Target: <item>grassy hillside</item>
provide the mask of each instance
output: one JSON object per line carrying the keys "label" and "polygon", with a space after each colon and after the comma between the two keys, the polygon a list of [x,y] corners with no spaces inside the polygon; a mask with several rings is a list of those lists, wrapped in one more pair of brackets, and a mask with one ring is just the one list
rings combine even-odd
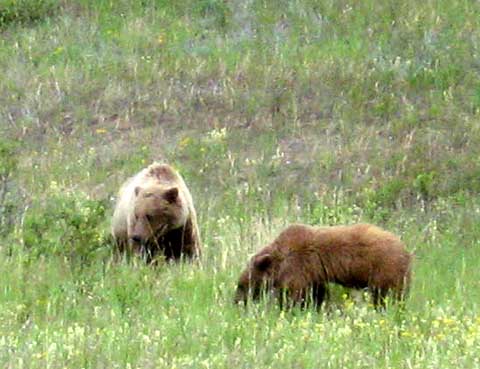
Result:
{"label": "grassy hillside", "polygon": [[[480,271],[480,120],[480,4],[469,1],[289,1],[150,0],[138,1],[0,0],[0,367],[11,368],[319,368],[445,368],[453,366],[479,369],[480,321]],[[232,305],[235,281],[250,255],[293,221],[325,225],[363,221],[376,223],[400,235],[416,256],[413,287],[404,314],[393,309],[376,313],[365,299],[335,287],[323,312],[304,311],[282,312],[266,301],[245,311]],[[206,251],[199,265],[162,265],[154,269],[137,262],[112,263],[108,226],[116,190],[125,179],[153,160],[169,161],[182,173],[194,197]]]}

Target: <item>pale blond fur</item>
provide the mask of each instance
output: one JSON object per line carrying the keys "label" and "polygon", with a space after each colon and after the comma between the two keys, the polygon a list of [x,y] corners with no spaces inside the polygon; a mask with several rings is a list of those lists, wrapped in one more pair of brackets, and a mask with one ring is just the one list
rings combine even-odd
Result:
{"label": "pale blond fur", "polygon": [[124,250],[127,246],[132,235],[132,230],[135,220],[136,189],[140,188],[144,189],[153,188],[163,188],[166,190],[174,187],[178,188],[178,201],[182,206],[174,228],[178,228],[185,224],[187,221],[191,221],[191,228],[195,242],[195,249],[199,248],[200,239],[196,214],[191,194],[181,176],[170,166],[166,164],[157,163],[153,163],[130,178],[122,185],[118,193],[115,209],[113,214],[111,230],[112,234],[120,249]]}

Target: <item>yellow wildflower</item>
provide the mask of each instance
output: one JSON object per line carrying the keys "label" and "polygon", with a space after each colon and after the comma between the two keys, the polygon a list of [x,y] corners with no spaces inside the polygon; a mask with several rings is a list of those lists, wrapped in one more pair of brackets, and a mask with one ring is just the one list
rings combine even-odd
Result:
{"label": "yellow wildflower", "polygon": [[189,137],[184,137],[179,143],[179,147],[183,149],[185,147],[189,145],[192,141],[193,140]]}

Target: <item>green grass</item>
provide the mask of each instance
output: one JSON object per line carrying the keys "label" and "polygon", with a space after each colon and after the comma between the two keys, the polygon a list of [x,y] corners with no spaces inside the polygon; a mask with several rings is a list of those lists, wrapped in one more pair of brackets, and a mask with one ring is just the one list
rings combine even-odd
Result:
{"label": "green grass", "polygon": [[[477,262],[480,255],[480,147],[479,4],[463,1],[348,2],[344,1],[181,1],[21,1],[0,1],[0,367],[11,368],[273,368],[367,368],[480,368],[477,349],[480,343],[480,277]],[[321,312],[305,311],[281,312],[268,300],[243,310],[231,304],[237,278],[249,257],[289,223],[338,224],[371,221],[399,234],[415,256],[413,285],[405,311],[376,312],[364,298],[333,287],[331,299]],[[170,162],[182,173],[194,197],[205,249],[201,264],[162,265],[153,269],[135,261],[114,263],[108,229],[115,193],[125,179],[155,159]]]}
{"label": "green grass", "polygon": [[[426,245],[418,245],[414,284],[406,311],[400,314],[393,308],[383,313],[377,312],[366,302],[345,300],[338,293],[321,313],[310,311],[281,312],[272,304],[264,302],[244,310],[232,304],[235,281],[250,246],[243,245],[250,238],[239,236],[237,227],[230,225],[218,236],[205,236],[209,247],[206,259],[201,265],[170,265],[153,269],[140,264],[115,264],[98,261],[80,269],[74,269],[68,261],[53,257],[31,260],[31,256],[23,251],[1,259],[4,273],[1,301],[0,329],[3,333],[0,345],[2,363],[15,367],[53,367],[109,367],[113,366],[126,367],[232,367],[270,367],[274,364],[289,367],[363,367],[368,364],[377,367],[404,367],[407,360],[412,367],[438,366],[449,367],[453,360],[465,367],[478,367],[478,361],[475,349],[480,342],[480,320],[476,313],[480,299],[478,283],[471,275],[476,272],[477,250],[473,247],[459,247],[456,240],[429,227],[432,233]],[[265,229],[277,229],[278,225],[267,224]],[[259,236],[261,242],[268,238],[266,234]],[[259,224],[250,224],[251,233]]]}

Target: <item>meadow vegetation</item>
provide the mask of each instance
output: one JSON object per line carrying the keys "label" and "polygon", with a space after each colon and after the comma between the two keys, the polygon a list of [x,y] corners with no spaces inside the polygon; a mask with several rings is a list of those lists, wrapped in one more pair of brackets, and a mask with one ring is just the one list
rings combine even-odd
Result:
{"label": "meadow vegetation", "polygon": [[[140,1],[0,0],[0,368],[367,368],[480,368],[480,268],[480,73],[480,4],[472,1],[396,1],[232,0]],[[267,299],[245,310],[231,304],[236,281],[249,256],[291,222],[328,225],[363,221],[376,223],[400,235],[415,256],[413,287],[404,312],[393,307],[377,313],[363,296],[335,288],[323,311],[281,311]],[[113,262],[109,222],[117,189],[126,178],[154,160],[170,162],[182,173],[194,197],[205,250],[201,263],[149,267],[136,260]]]}

